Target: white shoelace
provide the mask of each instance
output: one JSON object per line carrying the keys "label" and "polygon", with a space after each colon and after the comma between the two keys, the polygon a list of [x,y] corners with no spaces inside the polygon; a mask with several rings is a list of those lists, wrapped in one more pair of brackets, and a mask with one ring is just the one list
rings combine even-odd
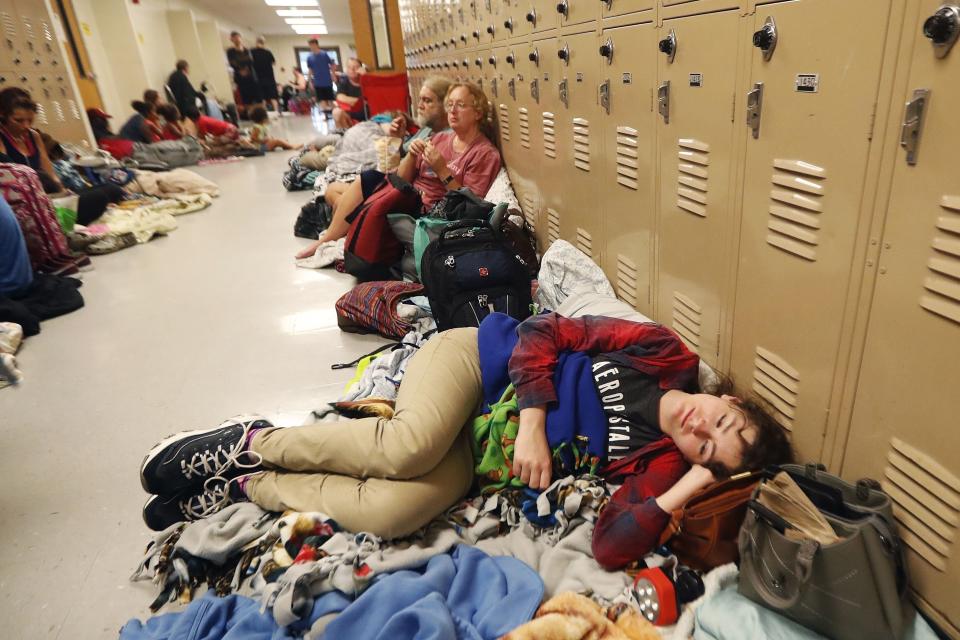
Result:
{"label": "white shoelace", "polygon": [[[243,432],[237,443],[229,452],[220,445],[213,451],[197,452],[189,461],[181,460],[181,469],[187,479],[191,479],[195,475],[211,475],[211,479],[221,477],[232,465],[241,469],[252,469],[258,467],[262,462],[262,456],[255,452],[245,450],[249,432],[255,419],[244,423]],[[244,455],[248,456],[251,462],[241,462],[240,457]]]}
{"label": "white shoelace", "polygon": [[[204,482],[204,491],[181,502],[180,507],[183,514],[193,520],[204,518],[217,512],[231,503],[228,489],[229,481],[215,475]],[[216,486],[211,485],[212,480],[221,483]]]}

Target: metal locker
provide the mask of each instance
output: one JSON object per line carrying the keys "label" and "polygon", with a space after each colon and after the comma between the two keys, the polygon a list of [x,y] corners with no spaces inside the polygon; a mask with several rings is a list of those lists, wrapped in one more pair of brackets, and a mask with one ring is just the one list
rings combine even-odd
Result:
{"label": "metal locker", "polygon": [[26,42],[22,33],[22,26],[19,15],[19,11],[12,0],[0,0],[0,26],[2,41],[0,48],[4,54],[0,58],[0,67],[9,70],[25,71],[30,68],[30,60],[26,53]]}
{"label": "metal locker", "polygon": [[960,636],[960,550],[957,545],[960,523],[960,432],[957,428],[958,403],[956,362],[960,359],[960,193],[956,161],[960,138],[957,114],[960,109],[960,47],[954,43],[960,28],[960,6],[956,3],[943,4],[935,0],[909,3],[900,58],[908,69],[906,89],[893,113],[901,127],[888,129],[904,147],[896,152],[882,237],[878,238],[879,261],[842,469],[845,478],[876,477],[893,500],[900,535],[907,548],[911,583],[920,605],[953,637]]}
{"label": "metal locker", "polygon": [[526,3],[521,5],[524,10],[523,17],[524,21],[528,23],[530,33],[536,33],[556,28],[558,21],[558,14],[556,11],[556,0],[528,0]]}
{"label": "metal locker", "polygon": [[601,0],[603,17],[607,17],[635,12],[645,10],[652,9],[654,5],[654,0]]}
{"label": "metal locker", "polygon": [[560,154],[561,161],[558,179],[562,201],[561,208],[553,214],[559,214],[561,236],[599,264],[602,262],[602,219],[599,211],[600,201],[596,187],[602,161],[600,112],[597,91],[597,36],[593,31],[564,37],[555,49],[558,60],[559,97],[560,105],[555,128],[557,137],[564,142]]}
{"label": "metal locker", "polygon": [[734,126],[732,114],[736,80],[739,16],[735,10],[663,21],[659,34],[657,109],[659,184],[656,319],[675,330],[709,365],[718,366],[721,324],[729,284],[730,246],[733,237],[731,196]]}
{"label": "metal locker", "polygon": [[653,53],[656,49],[656,31],[652,22],[604,30],[599,41],[599,99],[602,112],[600,119],[603,155],[595,192],[602,194],[599,204],[603,222],[603,267],[618,296],[645,315],[652,315],[651,287],[654,258],[655,167],[654,144],[656,129],[652,97],[656,82],[656,68]]}
{"label": "metal locker", "polygon": [[794,445],[804,459],[820,459],[831,391],[838,364],[841,330],[849,314],[846,302],[854,268],[850,259],[860,232],[861,200],[870,146],[871,121],[877,94],[890,1],[850,0],[839,4],[825,0],[802,0],[758,7],[754,17],[748,97],[744,97],[747,123],[737,122],[740,135],[747,137],[744,175],[736,303],[733,320],[731,372],[744,384],[748,384],[772,405],[780,422],[791,431]]}
{"label": "metal locker", "polygon": [[554,4],[559,27],[586,23],[597,20],[600,16],[600,0],[556,0]]}
{"label": "metal locker", "polygon": [[538,67],[530,59],[530,53],[534,48],[528,43],[519,43],[510,48],[516,65],[515,79],[517,138],[517,160],[512,167],[508,164],[512,184],[522,212],[531,229],[535,232],[538,225],[539,199],[538,185],[540,180],[539,166],[542,155],[542,128],[540,124]]}
{"label": "metal locker", "polygon": [[[501,154],[505,163],[509,167],[519,161],[517,150],[519,142],[516,119],[516,100],[514,67],[506,61],[509,49],[503,46],[492,49],[486,61],[491,75],[490,93],[487,94],[495,113],[495,118],[501,138]],[[494,91],[494,86],[496,95],[491,95]]]}
{"label": "metal locker", "polygon": [[544,252],[554,240],[560,238],[560,211],[562,207],[562,189],[563,180],[561,167],[564,147],[568,144],[559,137],[559,119],[567,117],[567,108],[560,98],[560,90],[563,85],[565,69],[557,55],[556,39],[552,37],[533,41],[528,56],[530,74],[537,73],[537,90],[539,94],[538,116],[532,126],[539,127],[541,144],[538,161],[539,181],[539,216],[537,221],[536,234],[539,249]]}

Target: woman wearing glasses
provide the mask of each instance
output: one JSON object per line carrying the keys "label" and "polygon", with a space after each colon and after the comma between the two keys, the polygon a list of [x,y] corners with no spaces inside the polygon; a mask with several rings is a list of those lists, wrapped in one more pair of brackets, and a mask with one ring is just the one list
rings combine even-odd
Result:
{"label": "woman wearing glasses", "polygon": [[[446,191],[466,187],[482,198],[489,189],[501,167],[500,154],[492,142],[491,106],[484,93],[475,84],[455,83],[448,89],[444,102],[449,130],[434,135],[428,139],[418,139],[410,144],[409,151],[398,167],[397,174],[421,192],[424,213],[429,213],[433,207],[441,202]],[[318,240],[296,255],[300,258],[310,257],[323,242],[334,241],[346,236],[350,226],[345,218],[378,187],[380,175],[375,173],[363,174],[339,197],[331,224]]]}

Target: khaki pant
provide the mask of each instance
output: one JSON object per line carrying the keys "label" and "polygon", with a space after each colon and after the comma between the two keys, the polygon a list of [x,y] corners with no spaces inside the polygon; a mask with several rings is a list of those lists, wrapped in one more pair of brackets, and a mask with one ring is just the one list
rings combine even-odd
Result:
{"label": "khaki pant", "polygon": [[265,468],[272,470],[250,477],[245,491],[253,502],[268,510],[320,511],[351,531],[368,531],[386,538],[402,536],[418,529],[451,506],[467,492],[474,478],[470,423],[480,408],[482,390],[476,329],[454,329],[431,338],[411,360],[400,387],[393,419],[369,418],[292,428],[268,429],[255,434],[251,448],[262,456]]}

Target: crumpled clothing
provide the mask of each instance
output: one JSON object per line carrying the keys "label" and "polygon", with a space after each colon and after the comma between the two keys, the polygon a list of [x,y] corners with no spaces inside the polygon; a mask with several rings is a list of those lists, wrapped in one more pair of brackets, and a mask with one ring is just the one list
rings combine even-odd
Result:
{"label": "crumpled clothing", "polygon": [[206,193],[200,193],[196,194],[174,194],[169,197],[150,204],[145,205],[149,210],[176,216],[199,211],[209,207],[213,201],[212,197]]}
{"label": "crumpled clothing", "polygon": [[109,233],[98,236],[96,241],[88,245],[83,251],[90,255],[102,255],[111,253],[134,246],[138,243],[136,237],[133,233],[126,233],[115,234]]}
{"label": "crumpled clothing", "polygon": [[[403,339],[400,346],[378,357],[367,366],[359,381],[350,387],[345,394],[338,398],[339,402],[356,400],[373,397],[396,400],[398,389],[406,368],[410,360],[432,333],[422,333],[417,329],[408,333]],[[418,321],[420,328],[433,322],[433,318],[424,318]]]}
{"label": "crumpled clothing", "polygon": [[345,237],[334,241],[327,241],[318,246],[314,254],[308,257],[295,260],[296,266],[304,268],[317,269],[327,267],[332,265],[338,260],[342,260],[344,257]]}
{"label": "crumpled clothing", "polygon": [[103,224],[107,226],[112,234],[118,235],[128,233],[132,233],[138,243],[146,243],[156,235],[165,235],[176,229],[178,225],[174,217],[170,214],[152,210],[148,207],[140,207],[130,210],[125,210],[117,208],[110,208],[96,220],[96,224]]}
{"label": "crumpled clothing", "polygon": [[177,168],[164,172],[159,172],[136,170],[136,177],[134,183],[142,192],[151,195],[164,197],[175,194],[197,194],[204,193],[217,198],[220,192],[219,188],[215,183],[188,169]]}
{"label": "crumpled clothing", "polygon": [[614,298],[617,297],[602,269],[589,257],[564,240],[555,240],[543,255],[538,276],[538,287],[535,299],[541,309],[556,310],[569,297],[591,292]]}
{"label": "crumpled clothing", "polygon": [[13,385],[19,384],[23,378],[22,372],[16,367],[16,359],[14,355],[0,352],[0,389]]}

